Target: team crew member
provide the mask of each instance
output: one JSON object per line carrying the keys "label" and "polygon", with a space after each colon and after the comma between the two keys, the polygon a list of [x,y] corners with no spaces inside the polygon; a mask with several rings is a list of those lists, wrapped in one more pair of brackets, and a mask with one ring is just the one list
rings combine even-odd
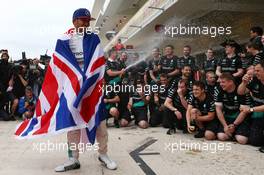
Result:
{"label": "team crew member", "polygon": [[151,80],[150,84],[158,83],[159,81],[159,76],[158,78],[159,71],[158,67],[160,60],[160,53],[159,48],[154,48],[152,52],[152,57],[148,64],[148,68],[149,74]]}
{"label": "team crew member", "polygon": [[115,91],[107,91],[106,89],[104,96],[104,101],[106,109],[107,117],[107,119],[113,117],[114,117],[114,123],[115,127],[119,128],[119,121],[118,123],[119,115],[119,111],[117,107],[117,105],[120,101],[120,99],[118,95]]}
{"label": "team crew member", "polygon": [[126,68],[126,62],[128,58],[128,56],[126,52],[122,52],[119,59],[118,60],[120,65],[122,69],[125,68]]}
{"label": "team crew member", "polygon": [[[159,66],[158,66],[160,62],[160,53],[159,48],[154,48],[152,51],[152,56],[149,62],[148,63],[148,72],[147,76],[148,84],[152,85],[150,86],[157,85],[160,83],[159,70]],[[152,116],[156,106],[154,102],[154,95],[155,94],[151,93],[151,98],[149,104],[150,117],[151,116]]]}
{"label": "team crew member", "polygon": [[[129,101],[129,91],[127,88],[123,88],[130,84],[130,78],[129,78],[131,71],[130,73],[130,69],[127,69],[123,75],[122,74],[121,86],[123,90],[119,90],[121,91],[118,93],[120,100],[118,104],[119,118],[120,124],[122,127],[127,126],[130,121],[127,120],[131,118],[130,117],[129,112],[127,108],[127,105]],[[128,53],[123,51],[120,56],[119,61],[121,68],[124,69],[126,68],[126,62],[128,58]],[[118,126],[117,124],[116,126]]]}
{"label": "team crew member", "polygon": [[168,117],[170,128],[167,132],[169,135],[176,132],[174,123],[176,122],[176,125],[177,129],[183,130],[183,133],[188,133],[187,129],[186,118],[186,111],[188,106],[188,102],[186,101],[190,98],[190,94],[187,88],[187,84],[186,80],[180,80],[178,84],[177,91],[176,90],[174,94],[168,94],[168,96],[164,104],[169,110],[168,111],[166,117]]}
{"label": "team crew member", "polygon": [[144,91],[144,83],[142,80],[138,79],[135,83],[136,90],[135,91],[131,93],[129,102],[127,108],[128,106],[128,108],[134,116],[135,118],[135,124],[139,126],[140,128],[144,129],[148,128],[149,124],[148,123],[147,109],[147,105],[150,99],[149,93]]}
{"label": "team crew member", "polygon": [[218,122],[216,118],[215,117],[215,106],[213,98],[208,94],[205,91],[205,86],[202,82],[198,81],[195,81],[193,85],[193,93],[190,98],[188,102],[188,106],[186,114],[187,126],[187,128],[190,133],[194,130],[192,124],[191,126],[191,122],[195,122],[198,128],[198,133],[193,137],[197,138],[201,138],[204,137],[208,140],[212,140],[216,138],[216,134],[218,126]]}
{"label": "team crew member", "polygon": [[251,100],[249,96],[238,95],[237,91],[237,87],[234,78],[228,73],[224,73],[219,77],[221,78],[220,83],[220,91],[217,96],[215,101],[216,111],[219,120],[221,124],[220,124],[218,129],[217,138],[222,141],[230,140],[234,136],[237,142],[241,144],[246,144],[248,141],[250,125],[247,117],[247,113],[239,110],[241,105],[250,105]]}
{"label": "team crew member", "polygon": [[[264,137],[263,133],[264,129],[264,63],[263,59],[260,63],[255,66],[255,77],[254,77],[250,74],[245,74],[242,80],[242,82],[239,86],[238,90],[238,94],[243,95],[250,92],[253,102],[251,107],[244,107],[240,109],[243,111],[249,113],[251,113],[252,122],[250,132],[249,140],[250,144],[257,146],[259,146],[264,145]],[[263,153],[263,146],[261,150]]]}
{"label": "team crew member", "polygon": [[205,82],[206,88],[206,92],[210,94],[212,96],[214,96],[214,93],[216,85],[216,76],[214,72],[210,71],[206,73],[206,84]]}
{"label": "team crew member", "polygon": [[106,66],[106,72],[105,76],[106,84],[114,85],[115,84],[121,84],[121,76],[125,73],[125,69],[121,67],[121,66],[117,59],[117,52],[114,50],[110,50],[109,53],[109,58],[107,59]]}
{"label": "team crew member", "polygon": [[214,56],[213,50],[210,48],[209,48],[206,53],[206,59],[203,64],[202,67],[202,73],[205,74],[208,72],[215,72],[216,70],[217,65],[217,61],[215,57]]}
{"label": "team crew member", "polygon": [[188,45],[187,45],[183,47],[183,57],[181,57],[177,60],[177,64],[180,69],[182,69],[185,65],[189,65],[191,67],[192,71],[196,71],[196,67],[195,58],[190,55],[191,53],[191,47]]}
{"label": "team crew member", "polygon": [[160,71],[160,73],[164,73],[167,74],[170,79],[174,77],[179,74],[179,70],[177,66],[177,61],[178,57],[174,55],[173,54],[174,47],[171,45],[167,45],[165,48],[165,56],[161,57],[161,59],[158,68]]}
{"label": "team crew member", "polygon": [[244,47],[246,47],[246,53],[243,53],[243,52],[238,55],[241,57],[242,65],[242,67],[244,71],[245,74],[249,69],[251,65],[252,67],[253,61],[254,56],[250,53],[250,49],[248,48],[248,44]]}
{"label": "team crew member", "polygon": [[250,69],[254,68],[254,66],[255,66],[259,63],[260,63],[261,60],[264,60],[264,54],[262,48],[262,46],[258,43],[254,42],[250,42],[247,46],[248,50],[248,52],[252,54],[253,57],[251,67],[250,65]]}
{"label": "team crew member", "polygon": [[160,76],[160,80],[159,91],[154,93],[154,100],[155,106],[153,110],[155,111],[150,112],[151,116],[150,117],[150,121],[149,119],[150,126],[154,127],[157,126],[162,123],[164,127],[168,127],[168,121],[165,119],[166,115],[166,109],[164,105],[165,100],[166,100],[168,89],[168,78],[166,74],[161,74]]}
{"label": "team crew member", "polygon": [[[80,129],[71,131],[67,132],[68,148],[68,155],[69,159],[63,164],[56,167],[55,170],[57,172],[62,172],[66,171],[80,168],[79,155],[79,148],[78,146],[80,142],[81,130]],[[107,156],[107,148],[108,136],[105,118],[102,116],[100,124],[96,131],[96,138],[99,144],[99,155],[98,159],[109,169],[113,170],[117,169],[117,164]],[[76,31],[83,32],[85,28],[89,27],[91,18],[89,10],[84,8],[80,8],[75,11],[73,15],[73,24]],[[83,47],[83,37],[89,37],[87,36],[80,35],[76,32],[75,32],[70,39],[70,48],[78,61],[79,59],[79,65],[83,70],[83,63],[84,58]]]}
{"label": "team crew member", "polygon": [[237,81],[243,76],[242,62],[240,58],[236,53],[236,48],[237,50],[240,46],[233,40],[228,40],[221,44],[221,45],[225,47],[225,49],[226,57],[223,58],[219,60],[217,67],[216,74],[219,78],[221,75],[221,74],[227,72],[233,75]]}
{"label": "team crew member", "polygon": [[187,87],[189,91],[192,91],[192,87],[194,80],[192,75],[191,68],[189,65],[185,65],[181,70],[181,74],[180,76],[176,76],[172,81],[170,85],[170,87],[168,93],[172,96],[175,92],[177,89],[178,82],[181,80],[186,80],[187,83],[188,81]]}
{"label": "team crew member", "polygon": [[143,60],[133,67],[133,72],[131,73],[135,76],[136,80],[138,78],[144,81],[145,84],[147,84],[147,76],[148,66],[145,60]]}
{"label": "team crew member", "polygon": [[263,29],[262,28],[258,26],[253,26],[255,27],[250,28],[250,41],[253,42],[260,42],[261,40],[261,38],[263,34]]}

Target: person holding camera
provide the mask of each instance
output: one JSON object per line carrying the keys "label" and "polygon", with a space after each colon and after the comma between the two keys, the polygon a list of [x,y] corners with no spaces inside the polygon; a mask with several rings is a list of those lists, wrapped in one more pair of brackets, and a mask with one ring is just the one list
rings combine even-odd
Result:
{"label": "person holding camera", "polygon": [[28,85],[33,88],[32,89],[34,94],[34,95],[38,96],[40,92],[41,88],[44,78],[44,70],[42,69],[38,66],[39,62],[40,61],[36,59],[35,58],[29,66],[28,79]]}
{"label": "person holding camera", "polygon": [[27,73],[27,65],[24,63],[20,63],[22,64],[13,67],[11,79],[9,81],[7,90],[8,94],[8,99],[12,102],[11,111],[10,117],[14,119],[15,118],[15,114],[18,106],[19,99],[24,96],[25,88],[28,84]]}
{"label": "person holding camera", "polygon": [[21,97],[19,101],[18,113],[22,116],[23,120],[29,119],[32,118],[34,113],[35,107],[37,100],[37,99],[33,93],[33,91],[31,87],[29,86],[28,85],[25,89],[25,96]]}

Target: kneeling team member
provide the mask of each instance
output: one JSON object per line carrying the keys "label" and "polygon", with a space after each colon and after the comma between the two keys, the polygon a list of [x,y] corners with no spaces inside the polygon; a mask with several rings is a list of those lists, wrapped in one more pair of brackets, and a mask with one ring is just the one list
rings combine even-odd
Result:
{"label": "kneeling team member", "polygon": [[198,133],[193,137],[197,138],[201,138],[204,137],[208,140],[212,140],[216,138],[216,134],[218,126],[218,122],[216,118],[215,117],[215,106],[214,101],[212,96],[205,92],[205,84],[199,81],[195,81],[193,85],[193,93],[190,98],[188,104],[187,113],[186,111],[187,128],[190,133],[193,131],[193,127],[191,124],[192,120],[196,124],[198,128]]}

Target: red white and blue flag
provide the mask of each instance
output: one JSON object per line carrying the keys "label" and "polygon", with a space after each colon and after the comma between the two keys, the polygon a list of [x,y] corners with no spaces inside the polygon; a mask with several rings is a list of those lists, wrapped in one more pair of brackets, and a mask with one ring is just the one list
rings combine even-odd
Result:
{"label": "red white and blue flag", "polygon": [[103,50],[100,46],[100,38],[95,34],[85,34],[83,38],[84,68],[81,69],[76,59],[69,46],[69,41],[72,36],[72,28],[61,38],[57,40],[56,48],[48,67],[36,107],[33,119],[26,120],[19,124],[14,134],[20,139],[27,138],[33,138],[46,135],[51,135],[78,129],[86,130],[88,138],[91,143],[95,142],[96,129],[99,125],[102,118],[104,118],[104,104],[102,99],[103,93],[101,89],[105,70],[105,62]]}

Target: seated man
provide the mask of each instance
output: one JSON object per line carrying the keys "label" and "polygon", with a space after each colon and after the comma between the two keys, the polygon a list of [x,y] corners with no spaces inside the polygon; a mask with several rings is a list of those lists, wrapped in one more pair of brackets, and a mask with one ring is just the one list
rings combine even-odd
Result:
{"label": "seated man", "polygon": [[217,116],[221,124],[220,124],[218,129],[217,138],[222,141],[224,141],[228,140],[234,136],[235,136],[236,141],[241,144],[246,144],[248,141],[250,127],[248,119],[245,117],[247,116],[245,112],[239,112],[239,110],[240,106],[245,105],[250,105],[250,98],[249,96],[245,96],[239,95],[237,93],[237,86],[236,86],[234,77],[230,74],[228,73],[223,73],[220,77],[220,87],[218,95],[216,97],[215,103]]}
{"label": "seated man", "polygon": [[127,108],[131,111],[132,115],[134,115],[135,119],[135,124],[137,124],[140,128],[144,129],[148,128],[149,124],[148,123],[147,109],[147,105],[150,99],[150,96],[145,93],[144,90],[144,84],[143,80],[140,80],[140,79],[136,81],[135,88],[138,90],[136,90],[132,93],[131,94]]}
{"label": "seated man", "polygon": [[178,129],[182,129],[183,131],[183,133],[187,133],[186,118],[186,112],[188,105],[187,100],[189,97],[189,92],[187,88],[187,84],[186,80],[180,80],[178,84],[177,92],[176,90],[174,93],[174,94],[169,93],[164,104],[168,109],[166,117],[168,117],[170,122],[170,128],[167,133],[167,134],[171,135],[169,134],[175,133],[175,126],[174,124],[176,119],[176,125]]}
{"label": "seated man", "polygon": [[189,102],[186,114],[187,126],[188,131],[191,133],[195,130],[191,124],[192,122],[196,122],[195,123],[198,128],[198,133],[193,137],[197,138],[201,138],[205,136],[206,140],[212,140],[216,138],[216,134],[218,126],[218,122],[216,118],[215,117],[215,107],[213,98],[209,94],[205,92],[205,84],[199,81],[195,81],[193,85],[193,95],[190,96]]}
{"label": "seated man", "polygon": [[18,113],[22,116],[23,120],[29,119],[33,117],[36,103],[37,101],[36,97],[34,96],[32,88],[29,86],[28,85],[25,89],[25,96],[21,97],[19,101],[19,104]]}
{"label": "seated man", "polygon": [[[117,104],[120,100],[120,99],[116,92],[114,92],[113,88],[109,88],[112,90],[110,91],[108,91],[108,88],[106,88],[104,96],[104,101],[107,113],[107,119],[113,117],[114,119],[114,124],[116,128],[119,128],[119,124],[118,120],[119,116],[119,112],[117,108]],[[107,85],[110,86],[112,85]]]}

